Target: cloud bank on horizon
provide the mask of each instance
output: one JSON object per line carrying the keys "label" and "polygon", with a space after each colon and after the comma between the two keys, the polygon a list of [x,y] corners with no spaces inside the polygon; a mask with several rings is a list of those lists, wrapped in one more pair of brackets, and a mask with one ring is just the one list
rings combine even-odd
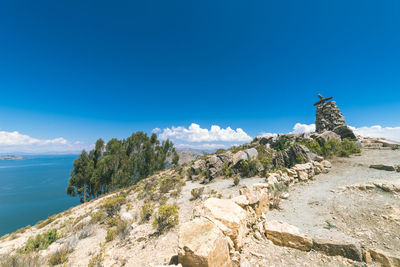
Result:
{"label": "cloud bank on horizon", "polygon": [[[195,149],[211,151],[221,148],[228,148],[232,146],[241,144],[252,141],[252,137],[240,128],[233,130],[231,127],[223,128],[214,124],[210,129],[201,128],[198,124],[193,123],[187,128],[183,126],[162,129],[156,127],[153,132],[158,133],[161,140],[169,139],[174,142],[176,147],[179,149]],[[396,141],[400,141],[400,127],[383,127],[378,125],[369,127],[365,126],[359,128],[351,127],[356,134],[366,137],[382,137]],[[315,124],[308,124],[296,123],[290,133],[306,133],[315,131]],[[263,132],[260,136],[276,136],[278,133]]]}
{"label": "cloud bank on horizon", "polygon": [[32,154],[49,153],[75,153],[79,152],[83,149],[89,149],[91,146],[86,146],[80,142],[71,142],[61,137],[56,138],[52,139],[41,139],[35,138],[25,134],[20,133],[17,131],[0,131],[0,153],[28,153]]}
{"label": "cloud bank on horizon", "polygon": [[[159,134],[158,135],[161,140],[171,139],[178,149],[194,149],[206,151],[214,151],[219,148],[226,148],[252,141],[252,137],[241,128],[233,129],[231,127],[223,128],[217,125],[210,126],[210,129],[202,128],[199,124],[193,123],[188,127],[181,126],[162,129],[156,128],[152,131]],[[0,153],[4,154],[9,153],[51,154],[52,153],[77,153],[84,149],[89,150],[93,148],[93,144],[89,145],[79,142],[71,142],[62,137],[50,139],[41,139],[35,138],[17,131],[0,131]],[[373,126],[351,127],[356,134],[366,137],[381,137],[400,142],[400,127],[383,127],[379,125]],[[315,124],[308,124],[296,123],[291,133],[315,132]],[[272,133],[264,132],[260,136],[273,136],[278,133]]]}

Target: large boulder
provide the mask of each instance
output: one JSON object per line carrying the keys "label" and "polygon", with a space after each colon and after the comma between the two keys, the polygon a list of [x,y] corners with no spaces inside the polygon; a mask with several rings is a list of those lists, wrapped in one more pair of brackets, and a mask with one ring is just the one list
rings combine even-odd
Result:
{"label": "large boulder", "polygon": [[205,170],[206,166],[206,161],[201,159],[196,161],[195,161],[192,166],[192,170],[195,174],[199,174],[200,173],[204,170]]}
{"label": "large boulder", "polygon": [[215,223],[222,231],[226,236],[230,237],[233,242],[236,249],[240,249],[243,245],[247,229],[246,226],[246,211],[238,205],[232,200],[228,199],[209,198],[199,207],[195,209],[195,215],[205,217],[209,219]]}
{"label": "large boulder", "polygon": [[178,237],[178,262],[184,267],[231,267],[232,263],[230,257],[228,243],[226,238],[218,227],[211,221],[205,218],[195,218],[195,219],[184,224],[180,227]]}
{"label": "large boulder", "polygon": [[357,138],[354,133],[349,127],[345,125],[341,125],[334,128],[333,131],[334,132],[339,135],[342,139],[346,138],[355,139]]}
{"label": "large boulder", "polygon": [[233,155],[232,163],[234,167],[235,166],[239,163],[239,162],[248,160],[249,158],[247,153],[243,151],[239,151]]}
{"label": "large boulder", "polygon": [[308,162],[312,160],[310,154],[311,154],[308,148],[302,145],[296,144],[294,144],[288,148],[277,153],[276,154],[273,160],[274,166],[278,168],[291,167],[295,165],[296,164],[301,163]]}
{"label": "large boulder", "polygon": [[227,151],[227,152],[220,154],[217,155],[224,164],[225,162],[229,164],[231,164],[233,161],[233,153],[231,151]]}
{"label": "large boulder", "polygon": [[334,240],[330,239],[314,238],[313,241],[313,246],[312,248],[316,251],[320,251],[330,256],[342,256],[354,260],[358,261],[362,261],[362,254],[361,247],[358,241],[354,239],[350,238]]}
{"label": "large boulder", "polygon": [[250,148],[243,151],[246,153],[247,153],[249,159],[256,159],[258,156],[258,152],[256,148]]}
{"label": "large boulder", "polygon": [[268,188],[269,184],[265,183],[258,183],[251,185],[247,185],[243,187],[239,190],[240,194],[246,197],[248,204],[248,205],[252,206],[255,212],[258,217],[261,217],[263,213],[267,213],[269,210],[269,201]]}
{"label": "large boulder", "polygon": [[222,163],[223,163],[221,159],[216,155],[213,155],[211,156],[207,159],[206,164],[209,168],[214,168],[218,170],[222,168]]}
{"label": "large boulder", "polygon": [[318,135],[317,138],[316,138],[321,145],[322,145],[329,141],[327,140],[334,139],[340,141],[341,141],[341,136],[336,133],[332,131],[324,131],[324,132]]}
{"label": "large boulder", "polygon": [[269,221],[265,222],[264,227],[266,233],[266,237],[270,240],[276,245],[295,248],[300,250],[307,251],[311,250],[313,244],[312,239],[305,235],[300,232],[298,228],[287,223],[273,220],[275,221]]}

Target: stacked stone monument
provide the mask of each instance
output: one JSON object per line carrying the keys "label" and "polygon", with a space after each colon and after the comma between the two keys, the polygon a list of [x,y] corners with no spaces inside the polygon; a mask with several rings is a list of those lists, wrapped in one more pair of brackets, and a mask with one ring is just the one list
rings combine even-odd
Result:
{"label": "stacked stone monument", "polygon": [[321,133],[325,131],[330,131],[334,132],[339,135],[342,139],[345,138],[349,138],[354,139],[356,137],[351,129],[347,125],[344,117],[337,105],[335,101],[329,102],[333,97],[325,98],[319,94],[320,101],[319,101],[313,105],[317,106],[316,117],[316,132]]}

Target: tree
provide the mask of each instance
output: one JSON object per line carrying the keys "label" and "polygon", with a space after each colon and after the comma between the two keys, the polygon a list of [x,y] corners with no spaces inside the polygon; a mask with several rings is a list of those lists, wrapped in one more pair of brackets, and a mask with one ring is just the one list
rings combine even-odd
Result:
{"label": "tree", "polygon": [[153,134],[149,137],[145,132],[136,132],[126,139],[120,140],[114,138],[106,143],[101,139],[98,139],[94,149],[88,153],[84,150],[74,162],[74,168],[71,172],[71,177],[68,182],[67,194],[73,196],[78,195],[82,197],[81,201],[85,202],[88,199],[94,198],[117,189],[131,185],[151,175],[155,172],[166,168],[167,164],[167,159],[172,156],[172,164],[178,165],[179,157],[174,148],[173,143],[168,140],[161,142],[157,139],[157,135]]}
{"label": "tree", "polygon": [[178,165],[179,159],[179,155],[174,149],[172,160],[172,164],[176,166]]}
{"label": "tree", "polygon": [[90,198],[91,193],[89,192],[90,186],[90,180],[92,176],[93,172],[93,162],[90,158],[87,152],[84,149],[82,152],[74,162],[73,164],[74,168],[71,172],[71,177],[68,182],[67,194],[73,196],[77,195],[81,196],[81,202],[86,202],[87,198]]}

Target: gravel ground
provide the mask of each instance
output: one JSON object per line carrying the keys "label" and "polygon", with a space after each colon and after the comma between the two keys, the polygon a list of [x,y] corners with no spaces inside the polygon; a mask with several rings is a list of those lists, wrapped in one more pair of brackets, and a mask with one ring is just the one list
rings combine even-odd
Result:
{"label": "gravel ground", "polygon": [[329,173],[316,176],[314,180],[307,183],[294,185],[290,189],[290,197],[286,200],[282,200],[281,204],[282,210],[272,210],[267,215],[267,220],[280,220],[296,226],[302,231],[312,236],[329,237],[352,237],[358,239],[362,245],[378,248],[397,255],[400,250],[400,222],[387,220],[383,216],[400,207],[400,199],[397,195],[377,189],[363,191],[346,189],[346,186],[358,183],[365,183],[371,181],[382,181],[395,182],[400,180],[400,173],[379,170],[368,168],[372,164],[382,164],[393,165],[400,164],[400,151],[384,150],[364,150],[360,156],[354,156],[350,158],[339,158],[332,161],[332,168]]}

